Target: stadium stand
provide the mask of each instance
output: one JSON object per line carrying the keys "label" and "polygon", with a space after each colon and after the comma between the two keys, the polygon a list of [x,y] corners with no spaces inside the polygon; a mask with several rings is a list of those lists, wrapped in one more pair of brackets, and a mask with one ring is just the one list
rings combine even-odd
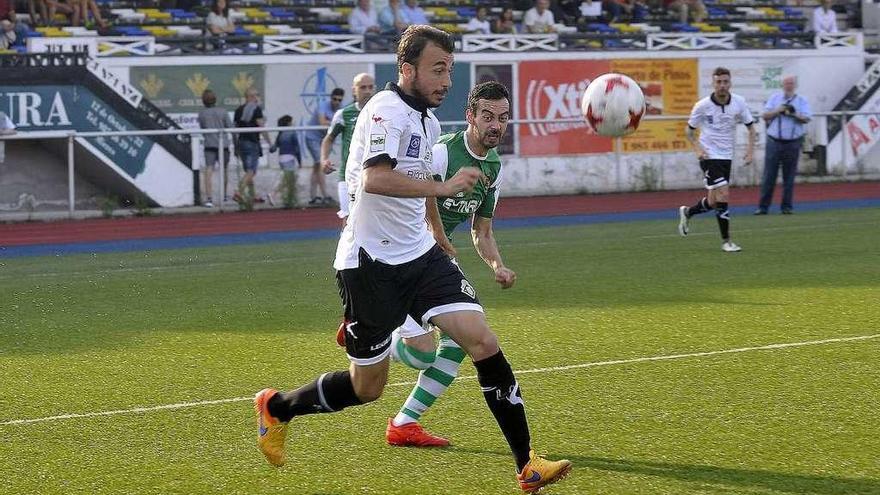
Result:
{"label": "stadium stand", "polygon": [[[109,26],[100,29],[92,22],[83,27],[71,26],[68,18],[58,13],[49,26],[42,22],[28,29],[24,37],[150,36],[173,53],[230,51],[235,54],[259,49],[254,42],[262,36],[312,34],[348,34],[347,16],[354,7],[354,1],[299,0],[233,1],[228,16],[236,25],[236,30],[222,43],[208,42],[204,24],[211,7],[206,3],[194,3],[184,1],[96,0]],[[644,47],[644,34],[653,32],[684,33],[736,33],[746,48],[786,48],[799,46],[799,39],[805,44],[811,39],[808,35],[810,12],[816,5],[789,5],[782,1],[705,0],[708,18],[702,22],[680,23],[677,13],[664,8],[664,2],[653,0],[648,3],[648,16],[639,22],[629,23],[625,18],[609,24],[607,10],[603,10],[604,18],[589,22],[564,14],[555,1],[551,8],[557,12],[557,31],[560,35],[560,46],[566,49],[628,49]],[[458,35],[462,34],[477,5],[488,6],[493,20],[510,3],[498,0],[442,1],[433,0],[421,3],[430,21],[436,26]],[[858,2],[836,5],[842,27],[859,27]],[[522,15],[532,2],[514,2],[514,17],[521,33]],[[17,13],[20,22],[33,23],[32,15]],[[20,39],[12,49],[23,53],[26,40]]]}

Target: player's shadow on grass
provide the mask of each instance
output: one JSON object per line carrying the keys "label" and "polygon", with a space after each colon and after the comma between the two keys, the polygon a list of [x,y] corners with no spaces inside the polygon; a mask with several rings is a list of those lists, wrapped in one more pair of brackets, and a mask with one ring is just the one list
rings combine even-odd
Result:
{"label": "player's shadow on grass", "polygon": [[880,480],[803,475],[751,469],[742,469],[700,465],[582,456],[567,457],[577,466],[609,471],[654,476],[696,483],[719,485],[728,488],[771,490],[784,493],[827,495],[844,495],[875,494],[880,493]]}
{"label": "player's shadow on grass", "polygon": [[[880,493],[880,480],[794,474],[753,469],[742,469],[693,464],[686,464],[639,460],[618,459],[588,456],[568,455],[557,453],[552,458],[566,458],[572,461],[575,467],[615,472],[658,477],[713,486],[720,490],[737,492],[741,490],[770,490],[782,493],[813,495],[874,495]],[[495,454],[509,458],[509,452],[494,451],[454,447],[449,451],[468,452],[483,454]]]}

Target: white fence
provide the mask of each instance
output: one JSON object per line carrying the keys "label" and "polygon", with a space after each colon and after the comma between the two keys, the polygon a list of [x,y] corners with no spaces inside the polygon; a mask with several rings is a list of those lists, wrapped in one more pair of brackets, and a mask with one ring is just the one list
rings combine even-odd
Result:
{"label": "white fence", "polygon": [[[149,36],[131,36],[101,37],[77,36],[66,38],[28,38],[28,52],[87,52],[91,58],[102,58],[124,56],[140,57],[167,54],[179,54],[182,49],[200,47],[196,52],[213,52],[208,47],[224,39],[202,36],[159,39]],[[386,46],[393,41],[393,37],[386,38],[347,34],[331,35],[275,35],[229,38],[254,54],[319,54],[338,53],[359,54],[388,50],[382,49],[369,49],[371,41],[384,41],[376,46]],[[460,47],[463,52],[522,52],[526,51],[555,52],[566,50],[565,43],[583,39],[604,39],[600,34],[588,33],[556,34],[534,34],[496,35],[466,34],[461,36]],[[649,32],[616,34],[608,39],[638,41],[637,45],[651,51],[690,50],[739,50],[740,33],[675,33]],[[812,38],[812,48],[820,50],[847,49],[864,50],[864,41],[862,32],[818,33]],[[240,54],[242,48],[225,50],[217,48],[216,54]],[[790,39],[803,39],[805,33],[794,33]],[[755,35],[751,34],[747,37],[754,39]],[[808,36],[805,43],[811,43]],[[784,33],[776,36],[785,37]]]}

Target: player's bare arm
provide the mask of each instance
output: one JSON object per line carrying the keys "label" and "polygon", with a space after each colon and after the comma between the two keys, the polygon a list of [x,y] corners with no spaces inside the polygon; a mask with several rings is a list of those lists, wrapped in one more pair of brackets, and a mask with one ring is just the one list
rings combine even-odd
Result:
{"label": "player's bare arm", "polygon": [[432,180],[422,180],[410,178],[394,171],[391,162],[379,162],[365,169],[363,173],[364,190],[369,193],[393,197],[450,197],[461,192],[470,192],[479,180],[484,180],[484,176],[480,170],[470,167],[461,169],[450,179],[444,182],[436,182]]}
{"label": "player's bare arm", "polygon": [[757,137],[756,129],[754,124],[747,126],[748,132],[748,140],[747,149],[744,158],[744,165],[752,165],[753,159],[754,149]]}
{"label": "player's bare arm", "polygon": [[329,158],[331,149],[336,137],[340,132],[334,129],[324,136],[321,143],[321,165],[324,173],[329,173],[335,170]]}
{"label": "player's bare arm", "polygon": [[426,200],[426,220],[435,240],[441,249],[451,257],[455,257],[457,253],[454,247],[446,236],[440,215],[436,198],[427,197]]}
{"label": "player's bare arm", "polygon": [[473,244],[477,252],[480,256],[494,272],[495,276],[495,281],[501,285],[502,289],[507,289],[513,286],[516,281],[516,273],[504,265],[494,237],[494,232],[492,226],[492,219],[474,215],[472,222],[472,227],[471,231]]}
{"label": "player's bare arm", "polygon": [[696,129],[695,129],[687,125],[686,132],[686,136],[688,140],[691,144],[699,160],[705,159],[705,153],[700,144],[696,134]]}

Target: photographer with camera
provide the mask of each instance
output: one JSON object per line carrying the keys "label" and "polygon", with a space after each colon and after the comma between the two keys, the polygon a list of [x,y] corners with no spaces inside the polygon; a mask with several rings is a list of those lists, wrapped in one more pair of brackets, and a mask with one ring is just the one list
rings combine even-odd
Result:
{"label": "photographer with camera", "polygon": [[782,85],[783,91],[775,93],[767,100],[762,118],[766,121],[766,143],[764,168],[759,206],[754,215],[766,215],[770,206],[780,165],[782,167],[783,193],[781,207],[782,214],[793,214],[793,188],[805,130],[804,124],[810,121],[811,113],[809,104],[805,98],[795,93],[797,82],[796,76],[783,76]]}

